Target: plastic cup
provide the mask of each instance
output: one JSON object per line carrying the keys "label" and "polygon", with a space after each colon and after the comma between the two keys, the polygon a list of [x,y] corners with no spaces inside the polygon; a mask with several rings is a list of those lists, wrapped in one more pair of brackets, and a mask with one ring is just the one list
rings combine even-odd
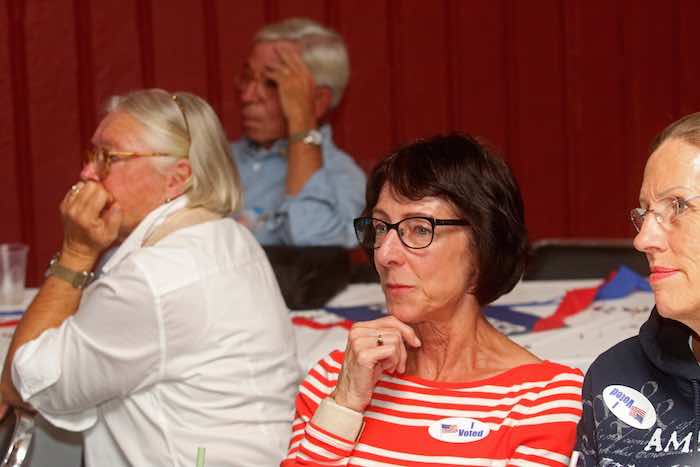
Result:
{"label": "plastic cup", "polygon": [[0,304],[20,304],[24,298],[27,256],[29,246],[19,243],[4,243],[0,245]]}

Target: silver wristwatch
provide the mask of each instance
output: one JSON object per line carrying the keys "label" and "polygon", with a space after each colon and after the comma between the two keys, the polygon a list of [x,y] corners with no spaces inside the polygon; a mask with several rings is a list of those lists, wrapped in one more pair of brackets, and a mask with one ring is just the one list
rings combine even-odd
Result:
{"label": "silver wristwatch", "polygon": [[88,286],[94,280],[94,273],[91,271],[75,271],[59,264],[58,262],[60,258],[60,253],[56,253],[51,260],[45,273],[45,277],[54,276],[67,282],[77,289],[82,289]]}
{"label": "silver wristwatch", "polygon": [[288,137],[288,143],[291,144],[300,141],[305,144],[313,146],[320,147],[322,143],[322,136],[321,132],[317,129],[312,129],[310,130],[293,134]]}

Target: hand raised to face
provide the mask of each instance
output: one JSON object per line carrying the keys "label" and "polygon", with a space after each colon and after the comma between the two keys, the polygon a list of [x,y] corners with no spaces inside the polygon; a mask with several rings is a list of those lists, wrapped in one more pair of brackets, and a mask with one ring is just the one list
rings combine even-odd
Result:
{"label": "hand raised to face", "polygon": [[292,43],[280,42],[275,45],[275,52],[280,61],[267,64],[264,71],[266,77],[276,82],[281,106],[290,128],[306,130],[316,127],[316,121],[314,99],[316,84],[310,70],[303,60],[298,46]]}
{"label": "hand raised to face", "polygon": [[60,208],[64,225],[64,234],[63,251],[87,259],[95,261],[103,251],[109,247],[117,238],[122,217],[118,204],[114,202],[112,195],[104,189],[101,183],[93,181],[80,181],[71,187],[61,203]]}
{"label": "hand raised to face", "polygon": [[395,373],[404,373],[406,368],[407,354],[406,344],[412,347],[419,347],[421,343],[415,332],[411,327],[392,316],[388,316],[377,320],[355,323],[349,333],[344,362],[341,370],[336,388],[332,396],[338,404],[360,412],[364,411],[371,399],[374,388],[383,372]]}

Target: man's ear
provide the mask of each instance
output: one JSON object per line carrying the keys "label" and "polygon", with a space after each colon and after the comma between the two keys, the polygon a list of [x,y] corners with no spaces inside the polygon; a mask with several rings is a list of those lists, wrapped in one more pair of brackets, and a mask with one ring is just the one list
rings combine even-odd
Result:
{"label": "man's ear", "polygon": [[315,90],[314,97],[314,110],[317,121],[322,121],[329,112],[331,108],[332,98],[333,98],[331,89],[326,86],[317,86]]}
{"label": "man's ear", "polygon": [[183,194],[186,188],[186,185],[192,174],[192,169],[188,159],[181,158],[172,166],[168,170],[167,176],[166,197],[172,199]]}

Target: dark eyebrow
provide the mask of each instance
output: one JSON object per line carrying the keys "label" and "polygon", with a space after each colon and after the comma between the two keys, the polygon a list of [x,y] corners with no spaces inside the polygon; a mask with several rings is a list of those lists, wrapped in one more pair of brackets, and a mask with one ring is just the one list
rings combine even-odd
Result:
{"label": "dark eyebrow", "polygon": [[[435,218],[434,215],[423,212],[410,212],[403,215],[403,217],[399,221],[407,218],[416,217],[420,217]],[[385,219],[391,217],[387,215],[387,213],[380,209],[375,209],[371,211],[372,216],[383,216]]]}
{"label": "dark eyebrow", "polygon": [[379,216],[384,216],[382,217],[388,218],[387,214],[382,210],[375,208],[370,212],[370,214],[372,217]]}

